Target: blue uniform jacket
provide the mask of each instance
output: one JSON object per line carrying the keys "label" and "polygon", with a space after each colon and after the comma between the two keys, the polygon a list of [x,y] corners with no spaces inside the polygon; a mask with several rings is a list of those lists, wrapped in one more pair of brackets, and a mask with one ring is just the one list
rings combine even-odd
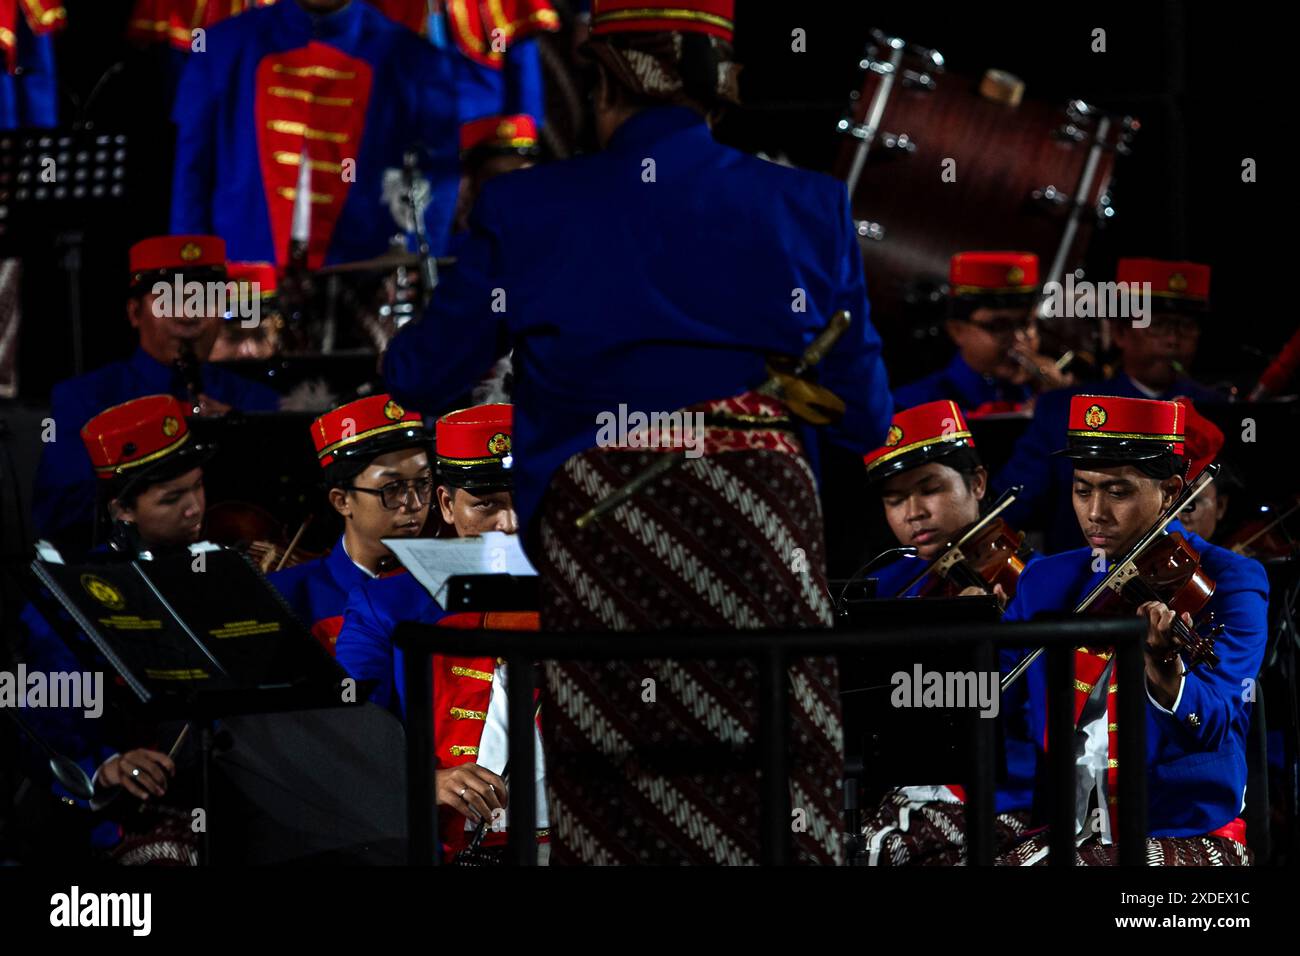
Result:
{"label": "blue uniform jacket", "polygon": [[[94,521],[95,475],[79,431],[94,416],[112,406],[151,394],[173,394],[173,370],[138,348],[128,360],[113,362],[93,371],[57,384],[52,391],[51,416],[54,422],[53,439],[44,444],[34,483],[32,513],[38,535],[51,535],[68,528]],[[277,410],[280,396],[270,388],[244,379],[214,364],[204,364],[201,370],[205,391],[210,397],[243,412]]]}
{"label": "blue uniform jacket", "polygon": [[403,671],[403,653],[393,644],[393,634],[399,622],[408,621],[433,624],[447,614],[410,572],[366,581],[353,590],[346,607],[343,626],[336,645],[336,659],[356,681],[373,680],[378,683],[369,699],[379,705],[405,715],[405,683]]}
{"label": "blue uniform jacket", "polygon": [[280,593],[317,639],[333,653],[350,593],[354,588],[371,579],[349,556],[341,538],[327,555],[268,575],[267,579]]}
{"label": "blue uniform jacket", "polygon": [[53,35],[34,35],[20,9],[15,19],[16,27],[15,54],[17,72],[10,72],[4,56],[0,54],[0,129],[40,127],[46,128],[58,126],[58,89],[54,53]]}
{"label": "blue uniform jacket", "polygon": [[[1201,667],[1187,673],[1180,698],[1170,714],[1147,700],[1148,825],[1151,837],[1183,837],[1209,833],[1235,820],[1242,808],[1247,774],[1245,737],[1250,723],[1250,690],[1262,664],[1267,637],[1268,578],[1261,564],[1191,535],[1175,520],[1168,530],[1182,532],[1201,557],[1201,566],[1217,584],[1207,608],[1225,628],[1215,645],[1222,664],[1213,671]],[[1070,612],[1104,575],[1093,571],[1094,554],[1088,547],[1040,559],[1025,570],[1005,618],[1009,621],[1027,621],[1044,612]],[[1029,686],[1032,739],[1042,741],[1045,722],[1045,666],[1041,658],[1018,684]]]}
{"label": "blue uniform jacket", "polygon": [[[355,161],[355,181],[346,186],[344,169],[318,167],[313,179],[313,217],[337,216],[323,260],[327,264],[365,259],[387,252],[390,237],[402,231],[383,196],[385,176],[401,170],[406,149],[423,147],[422,172],[432,184],[432,199],[424,215],[433,253],[442,253],[450,231],[459,183],[458,111],[451,62],[445,53],[364,3],[353,3],[330,15],[312,15],[292,1],[247,11],[209,29],[204,53],[190,55],[179,85],[173,119],[178,128],[171,215],[172,233],[215,233],[225,239],[230,260],[286,262],[293,196],[278,190],[292,190],[296,175],[289,175],[268,201],[263,171],[296,170],[303,135],[316,156]],[[302,124],[290,119],[294,100],[274,77],[293,89],[294,70],[316,69],[277,62],[291,51],[302,51],[310,44],[327,46],[349,61],[330,68],[329,81],[338,85],[327,99],[342,101],[328,129],[297,130]],[[275,56],[267,82],[258,82],[259,65]],[[289,123],[271,136],[265,131],[271,122]],[[278,227],[272,226],[272,202]]]}
{"label": "blue uniform jacket", "polygon": [[849,410],[830,435],[853,451],[866,452],[882,441],[893,410],[878,335],[870,323],[861,260],[843,184],[827,177],[771,164],[715,142],[701,116],[684,107],[647,108],[624,123],[600,153],[506,174],[487,183],[479,197],[457,266],[438,287],[424,319],[401,330],[387,351],[384,370],[389,388],[400,401],[434,414],[465,393],[509,346],[515,348],[514,429],[515,507],[522,525],[529,525],[552,475],[571,456],[595,447],[599,413],[670,412],[697,402],[739,394],[763,383],[767,356],[798,355],[839,308],[852,312],[853,325],[821,363],[819,379],[846,401]]}
{"label": "blue uniform jacket", "polygon": [[475,62],[452,45],[459,114],[462,122],[492,115],[525,113],[534,117],[541,127],[545,109],[543,77],[539,47],[534,38],[511,42],[505,53],[501,68],[497,69]]}
{"label": "blue uniform jacket", "polygon": [[[1010,459],[992,479],[992,490],[995,496],[1013,485],[1023,485],[1022,493],[1002,517],[1015,528],[1045,531],[1044,552],[1051,554],[1078,547],[1084,542],[1072,504],[1072,460],[1052,454],[1066,446],[1070,400],[1077,394],[1111,395],[1133,398],[1148,398],[1123,374],[1114,378],[1047,392],[1038,397],[1030,424],[1017,443]],[[1222,401],[1222,396],[1190,380],[1181,380],[1158,398],[1167,401],[1184,394],[1196,403]]]}
{"label": "blue uniform jacket", "polygon": [[956,402],[963,412],[970,413],[988,403],[998,402],[1021,403],[1027,401],[1031,394],[1027,386],[1010,384],[978,373],[967,364],[960,353],[956,353],[946,367],[896,389],[893,394],[895,406],[901,410],[934,401],[949,400]]}

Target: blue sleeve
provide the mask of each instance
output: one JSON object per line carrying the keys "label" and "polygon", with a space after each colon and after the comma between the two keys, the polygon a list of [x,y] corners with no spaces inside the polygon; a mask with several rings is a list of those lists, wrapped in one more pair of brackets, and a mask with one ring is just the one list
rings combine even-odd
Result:
{"label": "blue sleeve", "polygon": [[173,176],[170,230],[171,234],[209,234],[213,232],[211,210],[218,150],[216,130],[218,114],[214,101],[219,91],[215,89],[208,70],[209,54],[189,56],[176,90],[172,119],[177,128]]}
{"label": "blue sleeve", "polygon": [[861,255],[854,228],[846,187],[837,183],[840,229],[835,278],[834,311],[847,310],[851,316],[851,326],[825,357],[819,370],[819,382],[845,401],[846,410],[842,419],[827,429],[827,439],[854,452],[865,453],[880,445],[887,433],[894,408],[882,355],[882,342],[871,321]]}
{"label": "blue sleeve", "polygon": [[1048,510],[1052,488],[1052,472],[1056,459],[1051,455],[1065,444],[1065,426],[1058,415],[1060,393],[1048,393],[1040,398],[1028,427],[1017,442],[1010,458],[992,480],[994,498],[1010,486],[1022,485],[1022,490],[1016,501],[1003,514],[1002,518],[1014,527],[1038,526]]}
{"label": "blue sleeve", "polygon": [[414,36],[411,45],[417,54],[421,79],[410,85],[416,99],[414,128],[423,146],[421,168],[431,184],[430,201],[425,211],[425,226],[433,255],[444,255],[450,240],[460,182],[458,99],[449,55]]}
{"label": "blue sleeve", "polygon": [[58,88],[53,37],[49,35],[39,36],[32,33],[23,15],[17,15],[16,20],[15,63],[8,64],[8,70],[0,56],[0,130],[27,127],[51,128],[58,125]]}
{"label": "blue sleeve", "polygon": [[539,45],[535,38],[531,37],[511,44],[508,48],[503,65],[505,87],[502,112],[509,114],[525,113],[535,118],[539,127],[543,126],[545,106],[543,74]]}
{"label": "blue sleeve", "polygon": [[[1210,605],[1217,623],[1226,625],[1215,646],[1221,664],[1215,669],[1200,667],[1187,673],[1178,705],[1171,714],[1149,705],[1155,720],[1176,725],[1175,737],[1188,742],[1188,746],[1205,751],[1219,750],[1234,724],[1244,731],[1249,721],[1249,701],[1255,697],[1246,690],[1259,676],[1267,639],[1268,603],[1268,579],[1261,565],[1251,559],[1243,559],[1217,578],[1216,594]],[[1199,726],[1189,719],[1193,714],[1199,719]]]}
{"label": "blue sleeve", "polygon": [[369,699],[380,706],[392,709],[395,693],[393,632],[394,623],[388,615],[374,605],[369,587],[363,585],[352,590],[345,610],[344,621],[335,646],[336,659],[355,680],[372,680],[378,682]]}
{"label": "blue sleeve", "polygon": [[95,503],[95,474],[79,433],[81,428],[94,412],[87,413],[74,392],[66,383],[54,387],[50,416],[54,424],[53,440],[43,444],[41,456],[36,472],[32,496],[32,515],[37,535],[48,536],[81,522],[93,520]]}
{"label": "blue sleeve", "polygon": [[488,183],[475,205],[470,222],[470,233],[461,243],[457,266],[440,282],[422,319],[403,328],[388,346],[383,363],[383,375],[390,392],[403,404],[432,414],[472,388],[506,349],[505,311],[494,311],[499,242],[491,211],[494,183]]}

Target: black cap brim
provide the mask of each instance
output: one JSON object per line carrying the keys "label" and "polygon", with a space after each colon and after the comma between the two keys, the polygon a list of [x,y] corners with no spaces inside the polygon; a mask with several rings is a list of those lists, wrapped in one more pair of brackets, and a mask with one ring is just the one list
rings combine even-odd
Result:
{"label": "black cap brim", "polygon": [[956,467],[965,464],[978,467],[981,463],[975,448],[964,438],[961,442],[946,440],[937,441],[911,450],[875,467],[868,470],[869,481],[874,485],[900,473],[934,462]]}
{"label": "black cap brim", "polygon": [[113,497],[121,497],[150,486],[171,480],[197,467],[202,467],[215,455],[218,449],[214,443],[202,443],[190,442],[163,458],[140,469],[132,469],[114,477],[114,481],[119,483]]}
{"label": "black cap brim", "polygon": [[432,452],[432,437],[422,423],[412,422],[410,427],[391,431],[336,449],[333,453],[334,460],[352,460],[363,457],[369,458],[395,451],[411,448],[418,448]]}
{"label": "black cap brim", "polygon": [[1154,460],[1173,453],[1173,445],[1166,442],[1154,442],[1127,440],[1115,440],[1102,443],[1092,442],[1072,442],[1065,448],[1051,453],[1055,457],[1065,457],[1075,461],[1106,461],[1120,463]]}

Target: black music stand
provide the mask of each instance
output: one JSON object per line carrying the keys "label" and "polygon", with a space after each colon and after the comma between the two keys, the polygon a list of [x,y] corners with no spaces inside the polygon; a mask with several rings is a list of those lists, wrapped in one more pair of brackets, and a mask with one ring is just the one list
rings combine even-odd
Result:
{"label": "black music stand", "polygon": [[0,133],[0,250],[17,242],[16,253],[30,253],[34,236],[48,236],[63,253],[60,263],[66,275],[74,375],[82,374],[84,367],[81,297],[82,246],[88,225],[125,201],[128,143],[126,134],[82,131],[18,130]]}
{"label": "black music stand", "polygon": [[[202,807],[210,807],[216,721],[231,716],[338,707],[366,699],[362,691],[348,696],[347,674],[310,634],[277,593],[243,555],[223,548],[147,559],[110,555],[99,561],[65,565],[41,555],[30,568],[47,593],[45,615],[85,665],[113,671],[128,691],[126,703],[138,718],[152,721],[185,720],[196,728],[200,751]],[[211,828],[203,829],[199,860],[211,861]]]}
{"label": "black music stand", "polygon": [[[856,834],[861,798],[870,806],[892,786],[967,783],[980,768],[973,766],[975,748],[970,745],[980,717],[975,709],[919,709],[909,712],[904,731],[899,729],[898,712],[891,703],[893,673],[911,673],[918,664],[923,671],[980,670],[971,649],[927,648],[922,636],[914,649],[878,651],[863,655],[843,655],[839,658],[841,699],[845,749],[845,813],[849,834]],[[914,628],[923,634],[926,628],[997,624],[1003,616],[996,599],[985,595],[947,600],[901,599],[874,600],[849,597],[843,602],[847,613],[838,620],[839,627],[868,630]],[[1004,766],[1002,735],[996,735],[997,768]]]}

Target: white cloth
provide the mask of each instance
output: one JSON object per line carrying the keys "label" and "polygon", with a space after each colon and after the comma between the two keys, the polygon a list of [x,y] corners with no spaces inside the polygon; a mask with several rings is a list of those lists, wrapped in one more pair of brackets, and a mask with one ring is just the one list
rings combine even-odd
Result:
{"label": "white cloth", "polygon": [[[507,762],[508,752],[508,720],[507,667],[499,662],[494,670],[491,694],[484,728],[480,739],[477,762],[482,767],[499,775]],[[548,810],[546,798],[544,754],[539,730],[534,722],[536,795],[536,827],[548,828]],[[466,830],[472,830],[475,826],[466,820]]]}
{"label": "white cloth", "polygon": [[[1107,799],[1107,775],[1109,756],[1109,717],[1107,709],[1108,689],[1115,662],[1112,656],[1085,703],[1077,726],[1075,742],[1076,770],[1076,844],[1097,835],[1105,845],[1113,842]],[[1100,827],[1100,833],[1094,833],[1094,823]],[[1101,812],[1093,814],[1093,807],[1100,808]]]}

